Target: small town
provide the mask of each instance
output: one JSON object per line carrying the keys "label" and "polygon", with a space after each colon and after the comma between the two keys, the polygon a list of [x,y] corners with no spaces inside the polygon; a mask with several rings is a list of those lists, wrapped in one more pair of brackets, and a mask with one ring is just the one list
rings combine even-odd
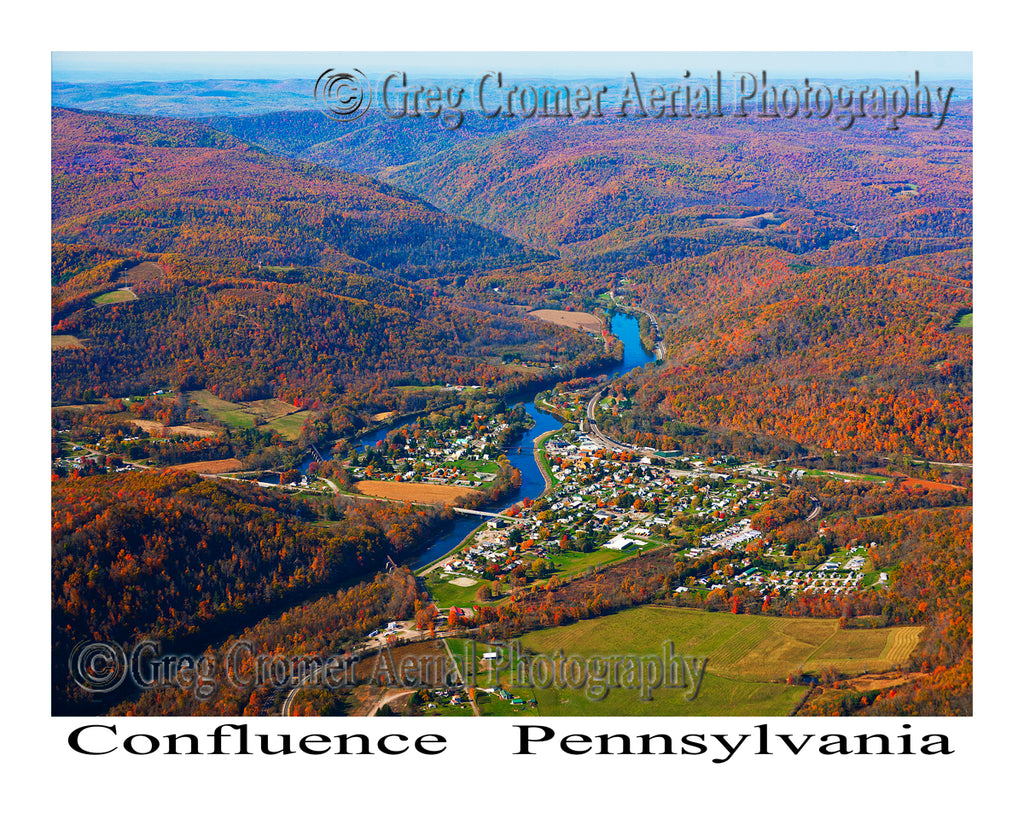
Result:
{"label": "small town", "polygon": [[[674,594],[695,593],[702,595],[738,583],[759,595],[810,593],[841,595],[864,585],[867,549],[837,556],[813,566],[793,563],[780,544],[765,543],[750,519],[771,496],[778,472],[760,464],[696,456],[669,460],[653,454],[609,450],[587,433],[564,429],[545,439],[539,461],[549,480],[549,490],[538,500],[527,499],[485,522],[455,551],[434,567],[427,578],[438,604],[456,601],[465,605],[471,598],[452,594],[451,585],[471,591],[490,581],[520,583],[553,575],[566,576],[642,553],[645,549],[668,546],[687,559],[712,554],[724,556],[708,575],[674,589]],[[884,574],[871,582],[886,582]]]}
{"label": "small town", "polygon": [[494,416],[456,410],[445,414],[437,413],[422,419],[410,428],[399,429],[359,454],[352,455],[350,474],[354,480],[382,479],[485,490],[495,479],[499,471],[498,461],[505,446],[526,428],[522,409]]}

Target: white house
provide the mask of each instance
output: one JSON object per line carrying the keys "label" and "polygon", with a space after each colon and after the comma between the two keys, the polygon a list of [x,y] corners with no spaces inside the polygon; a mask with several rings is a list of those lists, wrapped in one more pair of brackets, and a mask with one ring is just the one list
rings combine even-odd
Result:
{"label": "white house", "polygon": [[609,541],[604,544],[604,548],[619,550],[623,550],[634,542],[620,534],[618,534]]}

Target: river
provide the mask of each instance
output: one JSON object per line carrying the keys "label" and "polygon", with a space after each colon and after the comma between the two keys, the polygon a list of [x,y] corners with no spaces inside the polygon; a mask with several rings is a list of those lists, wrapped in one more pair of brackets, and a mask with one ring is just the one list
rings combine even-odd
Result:
{"label": "river", "polygon": [[[546,433],[561,428],[562,421],[537,407],[535,393],[525,402],[525,408],[535,425],[506,449],[506,454],[513,466],[520,471],[521,484],[515,495],[481,508],[487,511],[498,512],[526,498],[536,498],[544,491],[545,481],[534,455],[536,440]],[[640,340],[639,321],[631,315],[617,312],[611,318],[611,332],[623,342],[623,361],[598,372],[594,376],[606,375],[611,379],[655,360],[654,356],[645,351]],[[480,524],[480,518],[457,515],[453,527],[416,554],[408,563],[415,570],[430,564],[453,549]],[[410,420],[406,418],[396,424],[369,432],[358,438],[353,445],[358,452],[384,439],[393,430],[409,424]],[[302,464],[301,468],[304,472],[313,460],[311,455]]]}

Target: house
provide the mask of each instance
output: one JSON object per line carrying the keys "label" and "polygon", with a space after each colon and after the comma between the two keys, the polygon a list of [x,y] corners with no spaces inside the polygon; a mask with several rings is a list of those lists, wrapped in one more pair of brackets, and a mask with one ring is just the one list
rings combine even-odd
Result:
{"label": "house", "polygon": [[604,544],[604,548],[612,549],[620,551],[633,544],[633,541],[620,534],[618,534],[609,541]]}

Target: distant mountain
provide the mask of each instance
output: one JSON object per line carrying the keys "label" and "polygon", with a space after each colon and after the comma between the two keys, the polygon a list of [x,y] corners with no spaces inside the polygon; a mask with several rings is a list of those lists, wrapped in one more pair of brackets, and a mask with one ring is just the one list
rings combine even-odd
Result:
{"label": "distant mountain", "polygon": [[[488,119],[469,113],[462,128],[449,132],[424,119],[385,120],[379,114],[342,127],[310,112],[282,112],[258,116],[216,118],[216,127],[272,150],[332,166],[374,175],[418,196],[449,213],[457,214],[533,245],[576,258],[628,249],[628,265],[636,264],[636,246],[667,258],[687,258],[715,249],[720,239],[705,240],[695,219],[742,216],[798,207],[857,229],[861,237],[940,237],[950,239],[942,247],[962,247],[971,237],[972,103],[955,101],[939,133],[932,122],[904,120],[898,132],[888,131],[879,120],[862,119],[845,132],[833,121],[784,120],[619,119],[561,120]],[[727,236],[723,244],[746,243]],[[841,230],[827,240],[845,238]]]}
{"label": "distant mountain", "polygon": [[[559,363],[565,372],[596,363],[602,347],[587,337],[519,315],[523,310],[509,306],[477,308],[440,289],[513,264],[528,264],[548,258],[492,231],[448,214],[378,180],[273,155],[197,122],[53,110],[52,296],[54,332],[78,340],[53,352],[53,398],[72,403],[87,394],[122,395],[164,386],[210,389],[223,396],[248,399],[273,396],[318,407],[361,406],[370,400],[391,408],[407,408],[411,399],[392,387],[467,382],[511,392],[552,373],[546,366]],[[505,366],[502,356],[539,362],[533,370]],[[111,293],[116,303],[93,301]],[[130,286],[131,294],[112,292]]]}
{"label": "distant mountain", "polygon": [[273,265],[302,264],[346,268],[358,261],[414,279],[493,268],[545,258],[513,240],[459,218],[447,215],[409,194],[373,179],[272,155],[205,125],[189,121],[53,110],[52,209],[53,237],[60,242],[126,247],[150,253],[178,252],[197,257],[241,258]]}
{"label": "distant mountain", "polygon": [[189,118],[228,114],[246,114],[282,110],[298,110],[320,107],[312,92],[312,80],[298,79],[285,80],[281,79],[198,79],[174,81],[140,81],[70,82],[56,81],[51,84],[51,103],[56,106],[122,114],[138,114]]}
{"label": "distant mountain", "polygon": [[462,144],[512,132],[524,126],[524,120],[501,117],[490,119],[467,111],[463,124],[456,129],[446,129],[431,119],[409,117],[392,119],[378,110],[372,109],[354,122],[339,122],[325,117],[321,111],[286,111],[244,116],[218,116],[203,120],[214,128],[271,151],[341,168],[348,171],[373,175],[419,161]]}

